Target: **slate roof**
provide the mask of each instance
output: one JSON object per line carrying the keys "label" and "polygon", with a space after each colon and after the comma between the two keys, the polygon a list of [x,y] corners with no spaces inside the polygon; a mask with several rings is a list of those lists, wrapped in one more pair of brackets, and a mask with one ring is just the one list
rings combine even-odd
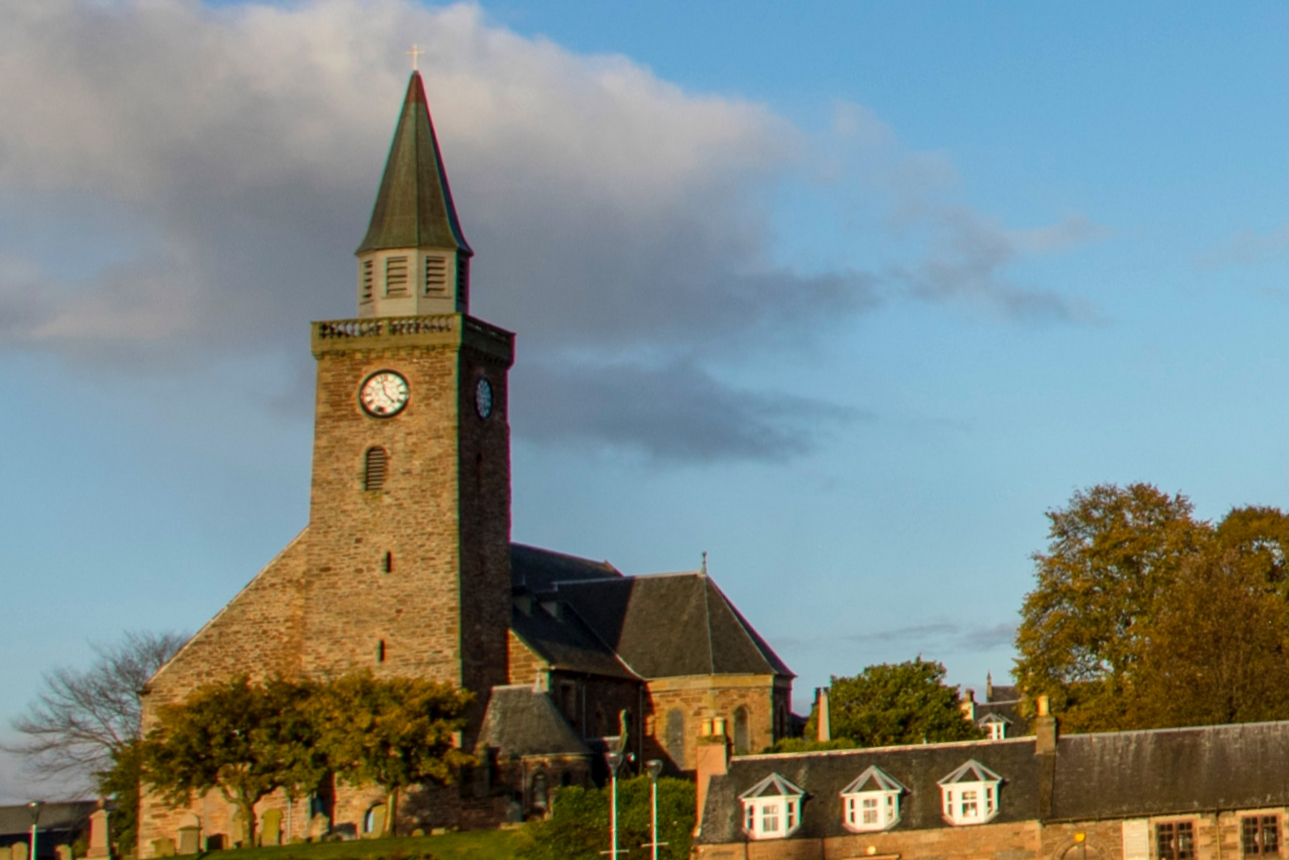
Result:
{"label": "slate roof", "polygon": [[[97,807],[97,801],[73,801],[69,802],[52,802],[44,804],[39,813],[38,832],[80,830],[87,826],[89,817]],[[0,806],[0,836],[23,835],[29,834],[32,824],[28,808],[24,804],[13,806]]]}
{"label": "slate roof", "polygon": [[618,656],[637,674],[646,678],[715,674],[773,674],[793,678],[793,674],[707,575],[698,572],[557,582],[557,593]]}
{"label": "slate roof", "polygon": [[559,618],[554,617],[535,600],[531,600],[526,611],[520,606],[515,606],[512,611],[511,628],[525,643],[557,670],[639,680],[638,676],[630,670],[608,646],[604,644],[574,612],[562,611]]}
{"label": "slate roof", "polygon": [[1009,734],[1018,735],[1031,733],[1029,727],[1028,720],[1020,713],[1020,701],[1007,701],[1003,702],[995,702],[975,703],[974,713],[977,725],[981,725],[983,718],[992,715],[1005,719],[1011,726],[1008,730]]}
{"label": "slate roof", "polygon": [[493,686],[485,714],[480,736],[480,742],[497,749],[500,758],[534,755],[591,755],[590,750],[562,716],[549,696],[530,685]]}
{"label": "slate roof", "polygon": [[452,248],[468,256],[473,254],[461,230],[428,108],[421,75],[414,71],[410,79],[402,111],[396,128],[367,234],[355,253],[394,248]]}
{"label": "slate roof", "polygon": [[[742,842],[740,794],[775,772],[803,788],[802,826],[792,838],[818,838],[844,835],[840,792],[870,766],[877,766],[909,788],[901,801],[901,818],[894,830],[942,828],[939,782],[972,759],[1001,777],[998,822],[1042,819],[1046,822],[1104,820],[1211,811],[1289,806],[1289,721],[1283,722],[1065,736],[1058,740],[1056,755],[1036,756],[1034,737],[1003,740],[732,758],[727,775],[713,778],[704,810],[700,843]],[[1050,785],[1050,809],[1040,815],[1040,801]]]}
{"label": "slate roof", "polygon": [[553,591],[555,582],[588,579],[602,579],[608,577],[622,577],[621,573],[607,561],[600,562],[513,542],[510,546],[512,586],[516,591],[525,591],[535,594],[542,594]]}

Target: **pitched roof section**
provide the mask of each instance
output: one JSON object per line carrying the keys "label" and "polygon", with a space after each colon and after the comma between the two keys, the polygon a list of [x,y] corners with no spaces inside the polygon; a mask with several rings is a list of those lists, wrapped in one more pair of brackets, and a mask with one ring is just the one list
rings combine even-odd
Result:
{"label": "pitched roof section", "polygon": [[467,255],[473,255],[461,230],[428,108],[421,75],[414,71],[410,79],[404,104],[395,132],[367,234],[356,253],[395,248],[453,248]]}
{"label": "pitched roof section", "polygon": [[861,775],[839,792],[843,795],[870,792],[883,792],[888,791],[907,792],[907,788],[876,765],[870,765]]}
{"label": "pitched roof section", "polygon": [[552,669],[566,671],[639,680],[637,676],[590,629],[574,612],[561,612],[557,618],[540,605],[533,605],[531,601],[526,611],[518,605],[512,609],[511,629],[532,649],[549,663]]}
{"label": "pitched roof section", "polygon": [[744,800],[763,797],[800,797],[805,794],[800,788],[777,773],[772,773],[739,796]]}
{"label": "pitched roof section", "polygon": [[634,672],[645,678],[719,674],[773,674],[793,678],[793,673],[747,622],[708,576],[700,573],[689,573],[557,582],[558,596],[569,604],[607,646],[613,649]]}
{"label": "pitched roof section", "polygon": [[1003,780],[999,775],[977,761],[973,759],[963,764],[951,773],[938,781],[939,785],[951,785],[960,783],[997,782]]}
{"label": "pitched roof section", "polygon": [[497,749],[501,758],[533,755],[590,755],[591,751],[577,735],[558,710],[547,694],[528,685],[493,686],[481,730],[480,742]]}
{"label": "pitched roof section", "polygon": [[600,562],[522,544],[512,543],[510,547],[512,586],[517,591],[525,590],[533,594],[543,594],[554,590],[554,582],[612,577],[622,577],[621,573],[607,561]]}

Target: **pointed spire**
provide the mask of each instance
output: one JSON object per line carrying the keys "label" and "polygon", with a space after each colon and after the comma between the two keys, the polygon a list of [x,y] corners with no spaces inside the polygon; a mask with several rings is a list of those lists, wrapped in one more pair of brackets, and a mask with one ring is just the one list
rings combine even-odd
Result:
{"label": "pointed spire", "polygon": [[423,248],[452,249],[465,256],[473,255],[461,230],[428,108],[421,75],[413,71],[392,143],[368,231],[356,254],[395,248]]}

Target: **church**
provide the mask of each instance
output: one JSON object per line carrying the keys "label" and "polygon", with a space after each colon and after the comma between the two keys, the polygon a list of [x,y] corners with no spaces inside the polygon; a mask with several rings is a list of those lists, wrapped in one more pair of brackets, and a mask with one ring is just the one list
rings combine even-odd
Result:
{"label": "church", "polygon": [[[476,694],[463,744],[480,762],[458,785],[415,793],[399,810],[399,828],[488,827],[545,813],[553,787],[602,781],[609,747],[634,754],[634,764],[660,758],[674,774],[697,769],[699,731],[717,720],[729,729],[735,754],[761,751],[789,732],[792,673],[704,570],[630,577],[607,563],[512,543],[508,372],[514,361],[515,335],[469,315],[471,248],[458,219],[419,73],[412,72],[368,230],[357,251],[356,318],[312,323],[311,345],[317,368],[309,524],[151,679],[143,695],[145,731],[160,705],[181,701],[198,686],[236,676],[327,677],[366,667],[379,676],[415,676],[453,683]],[[259,805],[266,841],[332,832],[356,834],[381,830],[379,790],[327,785],[291,806],[279,792]],[[239,841],[234,810],[217,791],[175,810],[145,792],[140,808],[140,858],[217,847]],[[287,824],[275,834],[268,821]]]}

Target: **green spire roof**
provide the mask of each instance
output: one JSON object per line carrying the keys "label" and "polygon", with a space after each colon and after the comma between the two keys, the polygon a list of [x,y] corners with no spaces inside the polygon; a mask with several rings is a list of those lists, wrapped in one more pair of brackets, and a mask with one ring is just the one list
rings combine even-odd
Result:
{"label": "green spire roof", "polygon": [[356,253],[395,248],[454,248],[466,255],[473,254],[461,231],[428,109],[421,76],[414,71],[410,79],[404,104],[395,132],[367,234]]}

